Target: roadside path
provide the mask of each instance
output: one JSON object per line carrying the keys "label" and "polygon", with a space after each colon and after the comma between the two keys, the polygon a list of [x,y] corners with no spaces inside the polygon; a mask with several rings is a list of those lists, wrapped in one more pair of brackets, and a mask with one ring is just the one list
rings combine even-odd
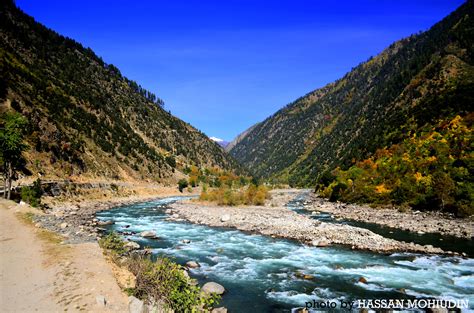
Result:
{"label": "roadside path", "polygon": [[[18,205],[14,202],[0,199],[0,311],[7,312],[128,312],[127,297],[120,289],[113,275],[111,268],[105,260],[97,243],[86,243],[71,245],[61,244],[62,238],[57,235],[31,224],[25,217],[28,212],[40,213],[26,205]],[[106,297],[106,306],[99,304],[96,299],[101,296]]]}

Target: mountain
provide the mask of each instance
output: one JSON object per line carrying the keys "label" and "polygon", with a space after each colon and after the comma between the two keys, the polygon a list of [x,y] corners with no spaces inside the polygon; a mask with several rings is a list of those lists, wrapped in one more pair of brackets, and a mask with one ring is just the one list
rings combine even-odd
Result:
{"label": "mountain", "polygon": [[225,149],[228,153],[229,152],[239,143],[259,124],[255,124],[243,132],[241,133],[228,144]]}
{"label": "mountain", "polygon": [[203,133],[167,112],[163,107],[163,101],[133,81],[123,76],[117,67],[106,63],[90,49],[43,26],[17,8],[12,1],[2,1],[0,8],[0,113],[14,110],[26,117],[29,123],[27,138],[30,147],[26,154],[28,170],[34,174],[38,173],[62,177],[73,175],[119,179],[130,179],[154,181],[171,180],[181,175],[180,170],[190,165],[218,168],[231,171],[238,169],[237,163]]}
{"label": "mountain", "polygon": [[222,139],[215,137],[210,137],[210,139],[218,144],[223,148],[225,149],[229,143],[229,142],[226,141]]}
{"label": "mountain", "polygon": [[424,127],[435,126],[442,120],[450,121],[457,115],[464,117],[472,110],[474,99],[474,16],[473,1],[468,1],[426,32],[416,34],[392,44],[380,54],[357,66],[339,80],[311,92],[291,103],[238,137],[235,144],[231,145],[230,154],[256,175],[278,182],[285,182],[295,186],[315,186],[320,179],[336,168],[347,169],[359,161],[370,157],[379,149],[402,142],[408,135]]}

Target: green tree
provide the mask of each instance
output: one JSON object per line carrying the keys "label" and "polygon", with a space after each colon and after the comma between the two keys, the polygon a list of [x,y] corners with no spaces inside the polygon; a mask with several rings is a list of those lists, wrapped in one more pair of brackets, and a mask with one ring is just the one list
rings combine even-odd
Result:
{"label": "green tree", "polygon": [[24,134],[27,123],[26,119],[21,114],[7,112],[9,113],[4,113],[0,119],[0,160],[3,168],[4,186],[4,197],[10,199],[11,195],[12,180],[16,178],[16,173],[18,169],[24,161],[22,154],[28,146],[24,142]]}
{"label": "green tree", "polygon": [[182,190],[188,186],[188,183],[186,179],[181,179],[180,181],[179,179],[178,185],[179,191],[182,192],[184,191]]}

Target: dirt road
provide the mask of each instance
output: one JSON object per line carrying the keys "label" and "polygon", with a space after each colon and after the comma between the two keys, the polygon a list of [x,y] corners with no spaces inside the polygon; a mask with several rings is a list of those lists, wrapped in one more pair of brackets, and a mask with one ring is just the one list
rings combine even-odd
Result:
{"label": "dirt road", "polygon": [[0,199],[0,311],[9,312],[128,312],[127,297],[122,292],[117,284],[110,267],[105,260],[97,243],[85,243],[73,245],[60,244],[63,238],[55,234],[33,225],[28,218],[28,212],[40,213],[26,205],[18,205],[13,202]]}

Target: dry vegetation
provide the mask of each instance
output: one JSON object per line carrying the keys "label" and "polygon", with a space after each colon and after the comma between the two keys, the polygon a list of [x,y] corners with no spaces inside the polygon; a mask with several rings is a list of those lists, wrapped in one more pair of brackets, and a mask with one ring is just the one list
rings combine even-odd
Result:
{"label": "dry vegetation", "polygon": [[270,199],[270,195],[266,186],[261,185],[257,187],[255,184],[249,184],[251,185],[239,188],[232,188],[224,185],[218,188],[208,189],[204,187],[198,200],[214,202],[220,205],[226,205],[230,206],[241,205],[258,205],[260,206],[265,204],[265,200]]}

